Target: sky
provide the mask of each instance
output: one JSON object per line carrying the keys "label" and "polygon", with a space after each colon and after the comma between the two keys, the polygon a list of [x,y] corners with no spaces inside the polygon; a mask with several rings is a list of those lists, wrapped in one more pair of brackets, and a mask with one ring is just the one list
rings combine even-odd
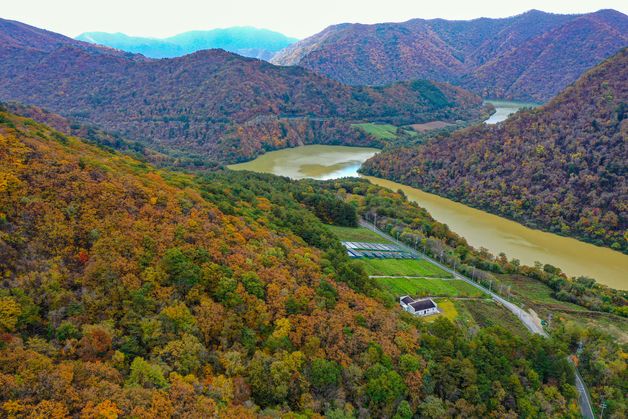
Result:
{"label": "sky", "polygon": [[73,37],[88,31],[120,32],[137,36],[165,37],[190,30],[220,28],[235,26],[250,26],[271,29],[300,39],[314,34],[332,24],[347,22],[371,23],[404,21],[414,18],[472,19],[479,17],[504,17],[511,16],[533,9],[557,13],[583,13],[611,7],[628,15],[628,1],[624,0],[449,0],[213,0],[22,0],[16,1],[0,0],[0,18],[15,20]]}

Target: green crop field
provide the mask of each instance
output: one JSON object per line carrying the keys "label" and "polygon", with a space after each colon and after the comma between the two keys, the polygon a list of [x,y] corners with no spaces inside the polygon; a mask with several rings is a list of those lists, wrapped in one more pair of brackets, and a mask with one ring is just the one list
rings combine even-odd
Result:
{"label": "green crop field", "polygon": [[403,295],[409,295],[413,297],[432,296],[463,297],[482,297],[486,295],[480,290],[461,280],[445,280],[432,278],[428,279],[418,278],[376,278],[376,282],[396,298]]}
{"label": "green crop field", "polygon": [[338,237],[342,241],[360,242],[383,243],[391,243],[379,235],[366,228],[362,227],[353,228],[351,227],[343,227],[328,225],[328,229]]}
{"label": "green crop field", "polygon": [[427,261],[422,259],[374,259],[362,258],[358,259],[363,263],[368,274],[375,276],[413,276],[443,278],[450,278],[452,275]]}
{"label": "green crop field", "polygon": [[371,135],[377,138],[382,139],[397,139],[396,131],[397,133],[397,127],[389,124],[362,123],[361,123],[359,124],[353,124],[352,127],[359,128]]}

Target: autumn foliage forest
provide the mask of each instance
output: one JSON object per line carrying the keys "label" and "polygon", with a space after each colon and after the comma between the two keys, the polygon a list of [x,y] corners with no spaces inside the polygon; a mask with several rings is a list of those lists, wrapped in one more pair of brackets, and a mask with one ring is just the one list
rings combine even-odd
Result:
{"label": "autumn foliage forest", "polygon": [[282,65],[298,65],[350,85],[385,85],[393,82],[424,79],[446,82],[461,86],[485,97],[528,102],[547,102],[588,69],[614,54],[628,43],[628,16],[614,10],[604,10],[583,14],[556,14],[533,10],[514,16],[503,18],[482,18],[470,20],[412,19],[408,21],[371,24],[347,23],[330,26],[319,33],[292,44],[275,55],[271,62]]}
{"label": "autumn foliage forest", "polygon": [[[505,417],[529,416],[574,417],[578,415],[572,369],[564,358],[570,351],[562,342],[533,336],[523,339],[500,327],[487,327],[472,333],[444,318],[428,324],[387,306],[358,262],[349,261],[342,246],[314,213],[328,222],[352,226],[365,199],[391,201],[390,193],[362,182],[349,191],[351,184],[295,182],[266,175],[230,172],[196,176],[155,169],[147,164],[60,133],[31,120],[0,111],[0,267],[3,285],[0,295],[0,408],[4,416],[61,418],[69,415],[88,417],[124,415],[139,417],[246,416],[292,412],[348,417],[369,412],[374,416],[423,417],[464,416]],[[425,218],[437,236],[450,235],[445,227]],[[622,403],[613,408],[625,413]]]}
{"label": "autumn foliage forest", "polygon": [[475,126],[446,137],[432,140],[418,146],[389,150],[377,155],[362,167],[365,173],[397,180],[518,221],[533,227],[575,237],[628,253],[628,211],[626,204],[628,197],[626,174],[628,126],[628,85],[625,78],[628,73],[628,50],[625,49],[587,73],[548,104],[533,110],[520,111],[501,124]]}
{"label": "autumn foliage forest", "polygon": [[[172,59],[156,60],[74,40],[17,22],[0,19],[0,100],[0,143],[0,418],[322,417],[343,418],[390,417],[577,418],[580,414],[571,358],[583,376],[596,406],[604,400],[609,417],[628,417],[625,327],[628,310],[626,294],[585,277],[571,278],[552,265],[524,266],[516,259],[475,248],[403,195],[353,177],[327,181],[301,180],[221,169],[224,163],[246,160],[271,150],[312,143],[373,146],[385,149],[364,165],[367,173],[402,181],[531,225],[628,252],[626,169],[628,49],[589,72],[544,107],[520,112],[498,126],[473,125],[491,109],[479,96],[445,81],[465,83],[479,93],[544,98],[573,79],[598,55],[585,56],[543,86],[534,77],[548,75],[555,60],[563,66],[566,59],[552,42],[579,34],[605,58],[621,39],[616,30],[627,27],[625,16],[613,10],[567,17],[532,11],[514,18],[466,22],[420,21],[380,26],[338,25],[309,41],[322,47],[306,58],[298,48],[286,51],[317,69],[337,68],[331,76],[344,81],[369,76],[377,86],[350,86],[300,67],[281,67],[218,50],[208,50]],[[547,304],[568,310],[546,327],[548,338],[530,334],[518,323],[498,321],[470,324],[463,318],[439,316],[423,319],[404,313],[384,287],[368,275],[362,262],[351,259],[329,225],[351,227],[376,215],[380,228],[482,283],[489,281],[498,294],[515,280],[543,288]],[[406,41],[427,53],[429,61],[398,62]],[[323,45],[334,40],[350,65],[338,66]],[[409,125],[435,121],[445,129],[416,134]],[[349,54],[357,44],[372,49],[372,63]],[[415,76],[428,68],[449,76],[431,82]],[[529,56],[537,54],[532,72],[521,72]],[[388,130],[388,136],[373,136],[373,128]],[[403,81],[389,80],[391,74],[403,74]],[[573,53],[578,43],[563,45]],[[474,80],[464,78],[472,67]]]}
{"label": "autumn foliage forest", "polygon": [[479,119],[482,112],[482,98],[465,90],[443,83],[417,81],[374,87],[351,87],[313,73],[301,67],[279,67],[260,60],[246,58],[221,50],[204,50],[178,58],[155,60],[77,41],[20,23],[0,19],[0,100],[20,102],[41,107],[64,116],[74,124],[95,125],[106,131],[151,148],[174,159],[178,166],[195,167],[248,160],[270,150],[305,144],[385,145],[380,141],[351,127],[352,122],[369,120],[401,124],[425,122],[435,119],[450,121]]}

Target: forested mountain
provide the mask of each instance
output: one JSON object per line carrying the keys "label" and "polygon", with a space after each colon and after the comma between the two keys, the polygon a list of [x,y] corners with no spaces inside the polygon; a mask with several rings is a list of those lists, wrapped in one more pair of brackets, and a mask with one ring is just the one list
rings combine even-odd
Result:
{"label": "forested mountain", "polygon": [[259,60],[249,59],[220,50],[204,50],[180,58],[155,60],[69,39],[14,22],[2,21],[4,43],[0,44],[0,100],[13,100],[42,107],[80,122],[87,122],[155,148],[174,157],[192,157],[198,165],[208,161],[231,162],[251,158],[265,151],[293,145],[317,143],[359,145],[382,145],[379,140],[351,127],[351,120],[371,120],[405,124],[435,120],[477,119],[481,112],[481,98],[462,89],[442,83],[416,81],[381,87],[350,87],[298,67],[278,67]]}
{"label": "forested mountain", "polygon": [[[444,318],[429,324],[396,309],[389,309],[369,296],[373,286],[358,263],[349,261],[342,246],[306,205],[324,202],[347,223],[356,223],[355,206],[344,202],[335,191],[270,176],[230,173],[197,177],[155,169],[132,158],[92,146],[33,121],[0,111],[0,271],[3,283],[0,295],[0,412],[6,417],[191,417],[208,416],[231,417],[275,416],[292,412],[349,417],[358,415],[411,417],[415,412],[425,417],[464,416],[576,416],[578,411],[572,373],[563,344],[535,336],[518,337],[498,326],[468,332]],[[378,199],[389,200],[381,190]]]}
{"label": "forested mountain", "polygon": [[122,33],[87,32],[75,37],[78,40],[106,46],[133,53],[138,53],[151,58],[171,58],[181,56],[205,49],[223,49],[243,56],[268,60],[278,51],[297,41],[278,32],[250,27],[230,27],[232,28],[217,29],[202,31],[190,31],[166,38],[155,38],[128,36]]}
{"label": "forested mountain", "polygon": [[516,220],[531,226],[573,236],[628,253],[628,213],[627,150],[628,122],[628,49],[623,50],[587,73],[546,106],[518,112],[502,123],[495,125],[480,125],[428,143],[424,145],[381,153],[366,163],[364,169],[366,173],[397,180]]}
{"label": "forested mountain", "polygon": [[300,41],[277,53],[272,62],[282,65],[300,65],[345,83],[356,85],[379,85],[399,81],[422,78],[453,83],[468,88],[485,97],[544,102],[548,100],[590,68],[628,44],[628,17],[613,10],[605,10],[583,15],[556,15],[533,10],[521,15],[500,19],[481,18],[469,21],[426,20],[416,19],[401,23],[385,23],[372,25],[346,24],[331,26],[320,33]]}

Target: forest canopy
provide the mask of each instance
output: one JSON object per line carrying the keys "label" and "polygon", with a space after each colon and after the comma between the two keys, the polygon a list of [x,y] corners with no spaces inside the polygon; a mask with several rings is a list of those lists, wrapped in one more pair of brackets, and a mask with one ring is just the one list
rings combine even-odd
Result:
{"label": "forest canopy", "polygon": [[444,319],[427,324],[379,301],[376,288],[358,263],[350,261],[337,239],[319,220],[350,226],[358,210],[334,189],[318,189],[317,184],[248,173],[220,173],[198,177],[157,169],[136,160],[65,135],[33,121],[0,112],[0,267],[3,284],[0,294],[0,408],[5,416],[65,417],[69,415],[93,417],[123,415],[146,417],[218,415],[228,417],[295,412],[348,418],[368,412],[374,416],[411,417],[415,412],[427,417],[458,416],[574,416],[578,414],[572,370],[566,359],[567,351],[560,343],[532,335],[524,339],[500,327],[487,327],[470,334],[460,326]]}

